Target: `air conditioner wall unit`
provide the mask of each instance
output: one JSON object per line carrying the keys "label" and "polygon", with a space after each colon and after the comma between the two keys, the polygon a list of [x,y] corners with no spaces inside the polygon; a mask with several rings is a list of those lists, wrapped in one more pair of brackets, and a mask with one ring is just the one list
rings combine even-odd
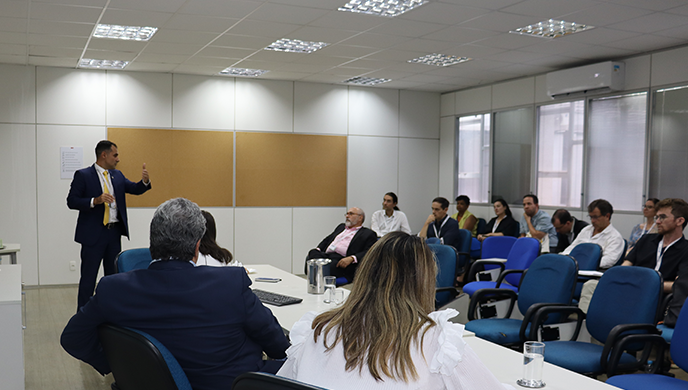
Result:
{"label": "air conditioner wall unit", "polygon": [[546,75],[547,94],[553,99],[579,96],[584,96],[622,90],[624,89],[625,79],[624,63],[620,62],[607,61],[602,63],[595,64],[574,68],[551,72]]}

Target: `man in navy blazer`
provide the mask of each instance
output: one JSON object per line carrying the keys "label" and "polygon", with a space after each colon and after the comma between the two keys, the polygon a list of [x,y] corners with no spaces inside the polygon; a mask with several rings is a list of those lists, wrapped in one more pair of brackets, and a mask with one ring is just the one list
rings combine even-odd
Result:
{"label": "man in navy blazer", "polygon": [[345,214],[345,223],[338,225],[332,233],[323,239],[317,247],[310,250],[307,259],[328,258],[332,260],[330,267],[330,274],[338,278],[337,283],[338,285],[352,282],[359,264],[363,259],[367,252],[377,240],[377,234],[371,230],[362,226],[365,219],[365,214],[359,207],[353,207]]}
{"label": "man in navy blazer", "polygon": [[70,209],[79,210],[79,214],[75,234],[75,241],[81,244],[81,273],[79,285],[77,310],[84,305],[93,294],[100,265],[102,259],[105,276],[116,272],[114,261],[116,256],[121,250],[121,235],[129,236],[125,193],[140,195],[151,188],[148,172],[143,163],[142,180],[137,183],[128,181],[120,171],[115,169],[119,159],[117,145],[110,141],[104,140],[98,143],[95,149],[97,160],[92,166],[76,171],[71,186],[67,199],[67,204]]}
{"label": "man in navy blazer", "polygon": [[452,246],[460,252],[460,239],[458,222],[448,216],[449,201],[443,197],[438,197],[432,200],[432,212],[426,220],[423,227],[418,235],[424,238],[438,238],[443,244]]}
{"label": "man in navy blazer", "polygon": [[262,359],[263,350],[272,358],[283,359],[289,344],[280,325],[271,312],[258,299],[249,287],[251,283],[243,267],[222,267],[194,266],[198,257],[200,241],[205,231],[205,220],[196,204],[186,199],[176,198],[163,203],[155,212],[150,227],[150,249],[153,261],[148,268],[103,277],[97,287],[96,293],[83,308],[72,317],[62,333],[61,344],[69,354],[91,365],[100,373],[104,375],[111,371],[99,340],[97,328],[101,323],[109,323],[146,332],[161,342],[178,361],[194,390],[230,389],[235,377],[247,371],[277,372],[283,362],[275,360],[267,361]]}

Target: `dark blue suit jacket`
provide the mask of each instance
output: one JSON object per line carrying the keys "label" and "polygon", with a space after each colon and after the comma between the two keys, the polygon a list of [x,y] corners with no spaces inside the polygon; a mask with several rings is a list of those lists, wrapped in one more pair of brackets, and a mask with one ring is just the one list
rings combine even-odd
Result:
{"label": "dark blue suit jacket", "polygon": [[107,322],[147,332],[166,346],[179,362],[194,390],[230,389],[234,378],[244,372],[260,370],[263,365],[262,350],[274,358],[284,358],[289,344],[278,321],[249,288],[251,282],[243,267],[224,267],[194,266],[187,261],[167,260],[152,263],[149,268],[116,274],[102,278],[96,290],[95,296],[73,316],[62,333],[61,342],[64,349],[73,356],[90,364],[103,375],[111,371],[100,345],[97,330],[98,325]]}
{"label": "dark blue suit jacket", "polygon": [[435,222],[428,227],[427,232],[427,238],[436,237],[435,230],[433,227],[434,226],[439,229],[439,237],[437,237],[442,239],[444,244],[452,246],[460,252],[460,243],[459,228],[458,223],[455,219],[451,218],[448,215],[444,218],[448,218],[443,226],[439,223]]}
{"label": "dark blue suit jacket", "polygon": [[[70,209],[79,210],[79,214],[75,234],[75,241],[85,245],[94,245],[97,241],[104,228],[103,225],[104,207],[103,203],[90,208],[91,199],[100,196],[103,192],[95,166],[93,165],[75,172],[67,199],[67,204]],[[128,224],[125,193],[139,195],[151,188],[150,183],[147,187],[142,181],[135,183],[128,180],[118,169],[109,170],[110,178],[114,189],[118,212],[118,218],[124,228],[123,235],[129,237]]]}

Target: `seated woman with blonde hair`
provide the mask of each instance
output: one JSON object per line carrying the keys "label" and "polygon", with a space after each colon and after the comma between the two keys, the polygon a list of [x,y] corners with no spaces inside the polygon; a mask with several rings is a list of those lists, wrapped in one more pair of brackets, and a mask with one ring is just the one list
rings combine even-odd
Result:
{"label": "seated woman with blonde hair", "polygon": [[293,326],[290,334],[292,345],[287,352],[287,358],[278,375],[329,389],[503,389],[505,388],[482,363],[474,352],[462,339],[463,326],[448,321],[459,313],[452,309],[434,312],[436,266],[432,253],[422,238],[401,232],[391,232],[378,241],[369,251],[361,263],[349,297],[341,307],[317,315],[313,312],[307,314]]}

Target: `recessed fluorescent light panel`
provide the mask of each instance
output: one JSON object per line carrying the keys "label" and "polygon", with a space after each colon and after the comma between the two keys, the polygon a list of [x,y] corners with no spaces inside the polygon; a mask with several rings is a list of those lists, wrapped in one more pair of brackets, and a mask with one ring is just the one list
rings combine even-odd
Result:
{"label": "recessed fluorescent light panel", "polygon": [[89,59],[84,58],[80,60],[78,67],[82,68],[105,69],[122,69],[126,67],[129,63],[129,61],[113,60]]}
{"label": "recessed fluorescent light panel", "polygon": [[402,14],[429,2],[425,0],[350,0],[348,3],[337,9],[340,11],[344,11],[368,14],[389,17],[394,17]]}
{"label": "recessed fluorescent light panel", "polygon": [[428,55],[409,60],[407,62],[445,67],[457,64],[471,60],[471,58],[465,57],[460,57],[449,55],[433,53]]}
{"label": "recessed fluorescent light panel", "polygon": [[552,39],[594,28],[594,26],[592,26],[557,20],[549,19],[549,20],[540,22],[536,24],[526,26],[509,32],[511,33]]}
{"label": "recessed fluorescent light panel", "polygon": [[102,24],[98,24],[93,34],[94,37],[99,38],[104,38],[128,40],[141,41],[149,41],[158,29],[159,28],[152,27],[130,26],[126,26]]}
{"label": "recessed fluorescent light panel", "polygon": [[343,81],[343,83],[355,84],[362,85],[372,86],[373,85],[389,82],[391,81],[391,79],[381,78],[366,77],[362,77],[358,76],[360,77],[354,77]]}
{"label": "recessed fluorescent light panel", "polygon": [[328,45],[328,43],[322,42],[318,42],[295,40],[284,38],[271,44],[264,49],[266,50],[281,51],[285,52],[302,53],[311,53],[324,47]]}
{"label": "recessed fluorescent light panel", "polygon": [[268,72],[268,70],[255,69],[241,68],[228,67],[220,72],[219,73],[223,75],[235,76],[248,77],[257,77]]}

